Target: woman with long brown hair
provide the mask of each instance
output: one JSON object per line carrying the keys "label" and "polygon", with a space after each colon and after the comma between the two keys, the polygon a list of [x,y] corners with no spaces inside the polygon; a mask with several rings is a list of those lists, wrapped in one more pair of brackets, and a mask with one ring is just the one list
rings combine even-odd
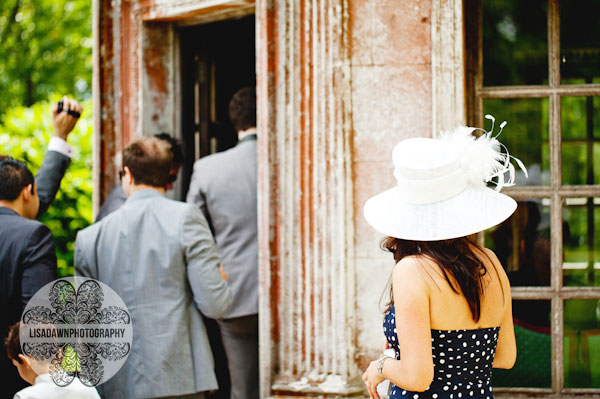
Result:
{"label": "woman with long brown hair", "polygon": [[[512,317],[510,285],[505,272],[493,252],[477,244],[472,235],[503,222],[516,210],[516,201],[498,192],[503,186],[513,184],[515,168],[511,163],[512,159],[527,173],[521,162],[501,150],[502,146],[489,131],[477,138],[473,134],[475,128],[462,127],[442,134],[439,139],[419,138],[404,140],[395,147],[392,155],[397,186],[373,197],[365,204],[364,215],[369,224],[387,237],[381,247],[392,253],[397,266],[393,268],[390,301],[385,313],[383,327],[387,348],[394,349],[395,356],[384,356],[371,362],[363,377],[371,398],[379,398],[376,386],[386,379],[390,380],[389,398],[492,399],[491,368],[511,368],[516,360],[516,347]],[[486,186],[492,181],[497,185],[496,190]]]}

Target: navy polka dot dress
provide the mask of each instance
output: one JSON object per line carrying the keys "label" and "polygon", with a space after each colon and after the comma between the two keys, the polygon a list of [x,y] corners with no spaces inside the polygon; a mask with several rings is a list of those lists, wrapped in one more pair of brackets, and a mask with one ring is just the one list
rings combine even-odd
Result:
{"label": "navy polka dot dress", "polygon": [[[393,385],[390,392],[390,399],[404,398],[417,399],[492,399],[491,377],[492,367],[500,327],[465,330],[431,330],[432,338],[432,352],[434,368],[434,376],[431,385],[423,392],[412,392]],[[396,351],[396,359],[400,359],[395,322],[395,309],[393,305],[385,314],[383,327],[386,338],[391,347]]]}

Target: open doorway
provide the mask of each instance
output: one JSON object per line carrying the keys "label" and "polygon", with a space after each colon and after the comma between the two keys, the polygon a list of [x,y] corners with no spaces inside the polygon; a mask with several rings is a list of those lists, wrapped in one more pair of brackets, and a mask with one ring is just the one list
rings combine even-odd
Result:
{"label": "open doorway", "polygon": [[228,104],[234,93],[244,86],[256,86],[255,55],[255,19],[253,14],[239,19],[227,20],[180,29],[182,116],[182,144],[184,148],[186,160],[182,172],[181,199],[186,197],[194,161],[201,157],[233,147],[237,142],[237,135],[228,116]]}
{"label": "open doorway", "polygon": [[[182,124],[181,137],[185,158],[181,176],[182,180],[180,198],[186,198],[194,163],[199,158],[234,147],[237,143],[237,134],[229,118],[228,107],[232,95],[244,86],[256,86],[255,53],[255,21],[254,14],[246,17],[183,28],[179,31],[180,39]],[[215,370],[220,390],[206,394],[208,399],[229,399],[231,390],[227,361],[218,325],[214,320],[204,318],[215,362]]]}

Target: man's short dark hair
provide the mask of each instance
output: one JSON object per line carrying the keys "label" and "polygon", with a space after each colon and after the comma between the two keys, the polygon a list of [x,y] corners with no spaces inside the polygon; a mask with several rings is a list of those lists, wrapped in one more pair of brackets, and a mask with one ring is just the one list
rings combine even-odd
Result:
{"label": "man's short dark hair", "polygon": [[236,131],[241,131],[252,127],[256,127],[256,95],[254,87],[244,87],[234,94],[229,104],[229,116]]}
{"label": "man's short dark hair", "polygon": [[25,163],[17,160],[9,156],[4,155],[0,155],[0,200],[13,201],[17,199],[21,192],[26,186],[34,184],[34,178],[31,172]]}
{"label": "man's short dark hair", "polygon": [[22,354],[19,334],[19,330],[20,322],[19,322],[9,327],[8,334],[4,342],[8,358],[12,360],[13,359],[20,363],[22,363],[21,359],[17,355]]}
{"label": "man's short dark hair", "polygon": [[184,161],[184,157],[182,148],[180,142],[175,138],[168,134],[169,133],[162,132],[153,136],[167,142],[170,144],[171,151],[173,155],[173,164],[178,165],[182,165]]}
{"label": "man's short dark hair", "polygon": [[173,157],[169,144],[163,140],[153,137],[144,137],[133,140],[123,151],[123,167],[128,167],[132,174],[136,185],[143,184],[155,187],[164,187],[169,181],[169,175],[172,163]]}

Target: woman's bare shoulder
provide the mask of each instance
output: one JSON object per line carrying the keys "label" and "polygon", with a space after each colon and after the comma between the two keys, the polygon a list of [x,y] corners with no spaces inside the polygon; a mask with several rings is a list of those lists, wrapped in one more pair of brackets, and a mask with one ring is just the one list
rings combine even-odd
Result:
{"label": "woman's bare shoulder", "polygon": [[493,267],[501,277],[503,285],[509,285],[508,277],[504,268],[501,264],[497,256],[494,251],[490,249],[485,247],[480,248],[487,257],[489,261],[485,263],[492,263],[488,265]]}
{"label": "woman's bare shoulder", "polygon": [[394,267],[392,275],[393,281],[401,279],[404,284],[416,284],[428,286],[432,279],[431,275],[432,271],[438,269],[437,263],[429,257],[422,255],[412,255],[402,258]]}
{"label": "woman's bare shoulder", "polygon": [[498,262],[498,259],[494,251],[489,248],[485,247],[479,247],[479,249],[480,249],[495,262]]}
{"label": "woman's bare shoulder", "polygon": [[425,267],[429,268],[432,267],[437,267],[437,263],[429,257],[425,255],[411,255],[403,258],[397,263],[394,269],[400,271],[407,273],[412,273],[417,271]]}
{"label": "woman's bare shoulder", "polygon": [[483,259],[481,260],[486,260],[490,261],[485,263],[492,263],[493,265],[494,266],[499,268],[502,269],[502,266],[497,256],[494,251],[486,247],[479,247],[479,248],[483,253],[487,259]]}

